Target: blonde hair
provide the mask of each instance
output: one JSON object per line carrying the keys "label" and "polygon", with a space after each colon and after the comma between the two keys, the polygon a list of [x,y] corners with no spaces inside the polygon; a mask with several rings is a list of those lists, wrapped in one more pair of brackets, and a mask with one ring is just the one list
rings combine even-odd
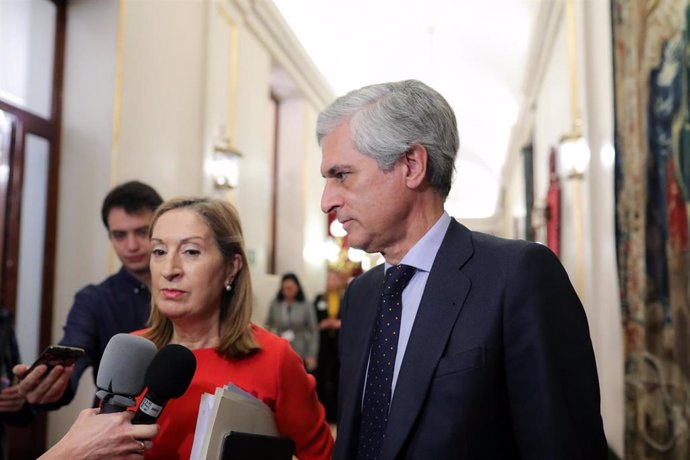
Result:
{"label": "blonde hair", "polygon": [[[188,197],[172,199],[165,202],[155,211],[149,231],[149,238],[157,221],[166,212],[177,209],[189,209],[195,212],[205,221],[212,233],[215,242],[225,262],[230,263],[238,254],[241,258],[242,265],[235,277],[232,290],[229,292],[223,289],[220,307],[220,341],[216,351],[225,357],[239,358],[249,355],[260,348],[254,337],[250,328],[250,322],[252,311],[252,287],[241,224],[237,210],[229,203],[217,199]],[[172,322],[161,313],[152,297],[152,308],[149,320],[151,327],[144,335],[160,348],[169,343],[172,338],[173,330]]]}

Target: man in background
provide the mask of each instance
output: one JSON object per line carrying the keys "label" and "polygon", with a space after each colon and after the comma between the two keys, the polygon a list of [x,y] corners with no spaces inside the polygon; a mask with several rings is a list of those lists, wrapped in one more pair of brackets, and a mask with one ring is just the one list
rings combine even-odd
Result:
{"label": "man in background", "polygon": [[[60,345],[84,348],[86,354],[71,367],[55,366],[48,374],[46,366],[39,366],[27,376],[22,375],[29,369],[23,365],[15,367],[15,373],[23,377],[18,390],[33,404],[51,404],[46,407],[53,410],[69,403],[75,395],[81,375],[88,367],[92,367],[95,382],[103,352],[110,338],[117,333],[126,333],[145,327],[150,311],[150,276],[149,267],[150,245],[148,235],[149,227],[154,211],[162,202],[160,195],[150,186],[138,181],[130,181],[117,186],[108,193],[103,202],[101,212],[102,220],[113,248],[122,265],[119,271],[97,285],[90,284],[79,291],[69,312]],[[98,401],[94,398],[94,407]]]}
{"label": "man in background", "polygon": [[507,240],[469,230],[444,212],[444,203],[450,189],[459,139],[454,111],[438,92],[416,80],[367,86],[339,98],[319,115],[316,132],[322,151],[321,174],[326,178],[321,205],[325,213],[333,212],[346,229],[350,246],[382,254],[387,262],[352,280],[341,303],[339,410],[334,459],[424,459],[445,458],[606,459],[607,450],[600,413],[600,397],[595,361],[584,310],[558,258],[545,246],[525,241]]}

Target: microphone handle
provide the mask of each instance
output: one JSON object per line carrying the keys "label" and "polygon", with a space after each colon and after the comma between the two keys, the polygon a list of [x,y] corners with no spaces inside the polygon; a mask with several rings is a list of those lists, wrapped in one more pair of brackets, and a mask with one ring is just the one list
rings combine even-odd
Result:
{"label": "microphone handle", "polygon": [[147,392],[140,404],[131,422],[133,424],[155,424],[168,400],[168,398],[158,396],[150,392]]}
{"label": "microphone handle", "polygon": [[126,409],[125,407],[118,405],[109,403],[104,401],[101,406],[100,409],[100,414],[105,414],[121,412],[125,411]]}
{"label": "microphone handle", "polygon": [[108,391],[99,389],[96,394],[98,398],[102,401],[99,412],[104,414],[122,412],[135,404],[134,398],[126,395],[112,393]]}

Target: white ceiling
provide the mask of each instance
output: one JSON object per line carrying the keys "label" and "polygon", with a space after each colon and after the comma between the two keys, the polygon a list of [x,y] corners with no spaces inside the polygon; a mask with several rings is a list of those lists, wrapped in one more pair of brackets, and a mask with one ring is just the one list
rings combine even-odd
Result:
{"label": "white ceiling", "polygon": [[339,95],[368,84],[412,78],[422,80],[443,94],[455,110],[460,130],[461,146],[456,168],[456,178],[446,206],[452,216],[462,218],[487,218],[495,213],[499,195],[502,166],[505,161],[510,134],[522,103],[522,87],[530,40],[541,0],[272,0],[275,4],[335,93]]}

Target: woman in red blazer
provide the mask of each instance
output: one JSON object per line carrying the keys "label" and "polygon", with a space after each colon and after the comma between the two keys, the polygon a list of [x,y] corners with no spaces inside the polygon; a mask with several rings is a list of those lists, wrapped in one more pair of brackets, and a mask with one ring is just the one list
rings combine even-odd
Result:
{"label": "woman in red blazer", "polygon": [[197,369],[189,388],[182,397],[169,401],[158,420],[161,431],[146,454],[149,459],[188,459],[192,446],[200,398],[203,393],[214,393],[216,388],[233,383],[262,400],[273,410],[278,431],[295,442],[297,457],[301,459],[327,459],[331,457],[333,441],[323,408],[316,397],[314,378],[306,373],[301,360],[286,341],[251,323],[252,294],[250,277],[239,218],[233,206],[223,201],[201,198],[167,200],[155,213],[150,231],[152,247],[150,266],[152,278],[152,304],[151,327],[141,334],[160,348],[170,343],[181,344],[191,349],[197,359]]}

